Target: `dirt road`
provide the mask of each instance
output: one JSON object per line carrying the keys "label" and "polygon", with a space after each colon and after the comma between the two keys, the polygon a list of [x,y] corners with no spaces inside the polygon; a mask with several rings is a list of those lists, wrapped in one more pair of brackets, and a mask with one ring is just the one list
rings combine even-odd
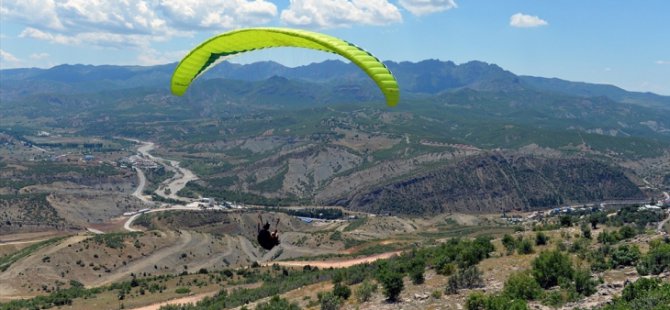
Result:
{"label": "dirt road", "polygon": [[270,265],[277,264],[281,266],[294,267],[303,267],[309,265],[313,267],[326,268],[344,268],[349,267],[360,264],[369,263],[382,259],[387,259],[400,254],[403,251],[393,251],[395,252],[390,252],[369,256],[351,259],[342,260],[320,261],[280,261],[267,263],[266,265]]}

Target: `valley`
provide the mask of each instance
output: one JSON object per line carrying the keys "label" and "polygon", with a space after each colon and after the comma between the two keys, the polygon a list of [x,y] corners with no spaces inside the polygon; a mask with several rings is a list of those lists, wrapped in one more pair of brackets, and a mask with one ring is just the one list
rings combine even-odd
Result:
{"label": "valley", "polygon": [[[307,79],[298,69],[280,68],[271,76],[256,76],[243,65],[234,69],[249,74],[241,80],[216,71],[179,100],[160,87],[169,74],[163,66],[140,68],[106,67],[128,75],[111,75],[91,89],[93,67],[62,66],[44,71],[2,71],[0,128],[0,309],[40,308],[99,309],[172,309],[167,300],[202,303],[189,309],[258,307],[275,296],[313,310],[333,301],[342,309],[463,309],[476,298],[522,303],[534,309],[604,307],[623,291],[625,280],[668,278],[665,260],[669,234],[670,148],[667,97],[596,88],[586,96],[561,83],[515,75],[496,66],[478,62],[461,64],[427,61],[423,63],[389,63],[402,79],[404,101],[393,110],[379,105],[374,86],[352,73],[342,80]],[[531,299],[509,293],[509,277],[531,271],[538,256],[557,251],[568,257],[575,270],[560,283],[534,291]],[[273,223],[278,219],[281,245],[265,252],[256,241],[258,215]],[[393,303],[383,289],[387,274],[400,277],[403,288]],[[348,72],[348,63],[311,64],[311,71],[327,65]],[[348,297],[332,298],[335,290],[342,294],[342,283],[351,290]]]}

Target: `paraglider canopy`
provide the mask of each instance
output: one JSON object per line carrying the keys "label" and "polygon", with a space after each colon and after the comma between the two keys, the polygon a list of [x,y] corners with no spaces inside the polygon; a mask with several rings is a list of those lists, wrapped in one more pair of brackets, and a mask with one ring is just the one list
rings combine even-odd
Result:
{"label": "paraglider canopy", "polygon": [[176,68],[171,81],[171,89],[172,93],[179,96],[183,95],[192,82],[208,69],[215,65],[220,60],[242,53],[261,49],[279,47],[295,47],[311,49],[338,54],[349,60],[363,70],[376,84],[384,95],[388,106],[395,106],[399,99],[399,91],[397,81],[385,65],[370,53],[350,43],[338,38],[323,34],[309,31],[285,28],[245,28],[224,33],[213,37],[199,45],[183,58]]}

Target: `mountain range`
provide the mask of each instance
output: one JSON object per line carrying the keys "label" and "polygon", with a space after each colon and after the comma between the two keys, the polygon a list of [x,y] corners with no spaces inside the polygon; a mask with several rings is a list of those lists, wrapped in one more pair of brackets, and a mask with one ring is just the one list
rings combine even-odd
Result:
{"label": "mountain range", "polygon": [[[396,108],[387,108],[377,87],[355,64],[329,61],[291,68],[271,61],[243,65],[224,62],[208,71],[181,98],[169,94],[169,80],[176,63],[156,66],[112,66],[62,65],[47,69],[13,69],[0,71],[0,131],[26,139],[41,129],[70,135],[106,137],[125,136],[162,143],[165,152],[172,152],[201,178],[187,187],[182,195],[207,196],[259,204],[294,203],[339,204],[362,210],[389,211],[418,214],[453,210],[488,211],[515,208],[536,208],[606,199],[645,199],[630,168],[635,167],[652,181],[670,173],[663,165],[653,165],[651,159],[660,160],[670,152],[670,97],[649,93],[630,92],[614,86],[517,75],[494,64],[474,61],[458,65],[450,61],[427,60],[419,62],[385,62],[397,79],[401,89],[401,101]],[[212,158],[225,158],[225,164]]]}
{"label": "mountain range", "polygon": [[[666,109],[670,109],[670,97],[651,93],[631,92],[612,85],[573,82],[559,79],[516,75],[496,65],[478,61],[472,61],[458,65],[450,61],[426,60],[418,62],[384,62],[398,80],[402,94],[412,95],[419,94],[433,94],[467,88],[480,91],[507,91],[530,90],[552,92],[583,97],[593,97],[604,96],[616,101]],[[83,92],[136,87],[168,87],[170,78],[176,63],[152,66],[74,65],[61,65],[46,69],[12,69],[0,70],[0,80],[3,84],[3,93],[21,82],[42,85],[49,83],[68,85],[70,90]],[[245,65],[227,62],[221,63],[204,74],[201,79],[215,79],[219,78],[246,81],[262,81],[276,76],[312,82],[345,83],[367,79],[364,73],[354,64],[333,60],[296,67],[287,67],[272,61],[259,62]]]}

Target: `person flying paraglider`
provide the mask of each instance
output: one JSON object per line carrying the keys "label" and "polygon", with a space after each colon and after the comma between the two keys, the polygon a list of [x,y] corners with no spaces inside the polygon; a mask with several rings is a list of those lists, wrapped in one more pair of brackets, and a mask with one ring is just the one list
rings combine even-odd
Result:
{"label": "person flying paraglider", "polygon": [[259,221],[257,225],[258,234],[257,239],[258,242],[264,249],[269,250],[280,244],[278,231],[277,229],[279,222],[279,217],[277,220],[275,226],[275,230],[272,232],[270,232],[270,224],[271,223],[267,222],[263,225],[263,219],[259,213]]}

